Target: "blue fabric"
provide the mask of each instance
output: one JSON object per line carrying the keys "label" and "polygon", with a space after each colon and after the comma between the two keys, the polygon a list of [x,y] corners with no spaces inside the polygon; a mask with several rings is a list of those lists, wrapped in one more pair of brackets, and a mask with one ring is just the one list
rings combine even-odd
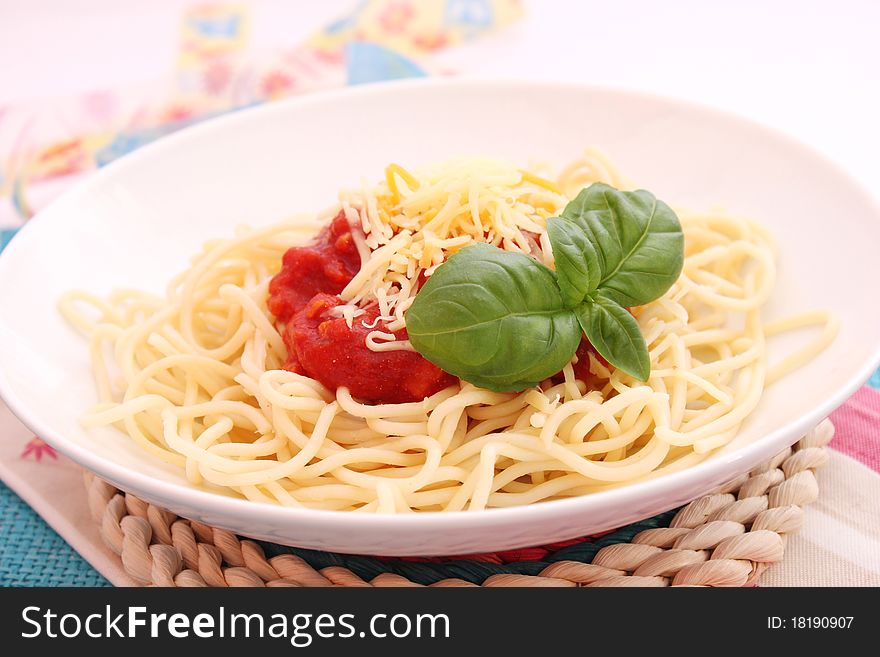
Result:
{"label": "blue fabric", "polygon": [[0,481],[0,586],[6,587],[37,586],[110,586],[109,582],[93,568],[53,530],[20,498]]}
{"label": "blue fabric", "polygon": [[425,72],[418,64],[397,52],[374,43],[354,41],[348,44],[345,51],[347,75],[347,81],[350,86],[372,82],[410,78],[427,76]]}
{"label": "blue fabric", "polygon": [[0,251],[2,251],[11,240],[14,235],[17,232],[18,228],[4,228],[0,230]]}
{"label": "blue fabric", "polygon": [[880,369],[878,369],[872,376],[868,381],[868,385],[876,389],[880,389]]}

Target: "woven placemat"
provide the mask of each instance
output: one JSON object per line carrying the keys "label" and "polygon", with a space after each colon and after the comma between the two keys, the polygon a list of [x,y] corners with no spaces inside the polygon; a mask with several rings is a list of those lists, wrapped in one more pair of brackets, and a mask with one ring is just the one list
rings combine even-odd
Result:
{"label": "woven placemat", "polygon": [[754,584],[764,569],[783,559],[786,537],[802,527],[804,507],[817,499],[819,491],[814,471],[827,461],[826,446],[833,436],[834,426],[826,419],[797,443],[753,471],[680,508],[605,534],[547,546],[472,557],[417,559],[391,559],[328,553],[282,546],[241,538],[233,533],[179,517],[120,490],[87,472],[85,479],[91,513],[100,526],[103,540],[120,557],[127,574],[146,585],[173,586],[493,586],[745,586]]}

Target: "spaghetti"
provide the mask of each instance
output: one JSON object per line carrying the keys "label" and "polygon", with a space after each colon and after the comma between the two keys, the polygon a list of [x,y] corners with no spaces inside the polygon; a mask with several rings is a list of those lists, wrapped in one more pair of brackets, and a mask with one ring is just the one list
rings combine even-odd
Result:
{"label": "spaghetti", "polygon": [[[411,349],[407,342],[394,339],[417,292],[417,282],[459,247],[479,239],[553,263],[543,226],[586,183],[601,181],[623,189],[627,185],[603,157],[590,152],[553,179],[493,161],[458,162],[416,173],[389,166],[384,184],[344,194],[339,207],[320,217],[298,218],[266,229],[242,229],[233,239],[209,242],[188,269],[171,282],[164,297],[131,290],[116,290],[106,300],[76,291],[63,297],[59,308],[72,325],[88,336],[100,403],[82,418],[84,426],[114,425],[153,456],[184,469],[190,482],[262,501],[298,507],[366,512],[458,511],[510,506],[587,493],[688,467],[731,440],[760,400],[764,387],[812,357],[833,340],[838,325],[827,312],[813,312],[768,324],[761,322],[761,309],[774,287],[774,248],[766,231],[750,221],[721,214],[679,213],[685,237],[685,265],[678,281],[658,300],[634,310],[649,350],[652,372],[644,384],[590,355],[589,369],[602,386],[591,390],[568,363],[559,376],[521,393],[494,393],[461,381],[417,402],[371,405],[354,399],[345,386],[333,391],[311,378],[284,369],[288,351],[267,307],[268,286],[289,246],[301,243],[340,210],[364,232],[357,245],[363,265],[340,295],[347,303],[335,309],[350,325],[358,319],[364,299],[375,299],[380,309],[367,343],[370,350]],[[825,327],[808,347],[767,369],[765,340],[769,335],[809,325]]]}

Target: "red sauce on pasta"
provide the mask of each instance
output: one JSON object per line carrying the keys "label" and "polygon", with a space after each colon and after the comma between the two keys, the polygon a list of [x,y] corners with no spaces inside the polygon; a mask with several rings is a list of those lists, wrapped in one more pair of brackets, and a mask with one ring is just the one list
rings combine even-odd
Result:
{"label": "red sauce on pasta", "polygon": [[[350,328],[344,318],[331,315],[329,310],[344,303],[337,295],[317,294],[288,322],[284,336],[289,352],[289,359],[284,368],[313,377],[332,390],[344,385],[359,400],[377,403],[400,403],[420,400],[456,383],[458,379],[446,373],[414,351],[397,350],[381,352],[371,350],[366,343],[367,336],[374,328],[369,328],[380,313],[376,304],[364,308],[365,312],[354,319]],[[396,340],[407,339],[406,330],[395,333]]]}
{"label": "red sauce on pasta", "polygon": [[[457,378],[445,372],[414,351],[375,351],[366,346],[367,335],[376,328],[388,332],[375,322],[379,312],[377,304],[368,305],[349,327],[345,319],[331,313],[331,309],[344,303],[338,295],[359,271],[361,263],[351,226],[341,211],[308,245],[292,247],[285,253],[281,271],[270,281],[268,307],[275,317],[288,350],[288,359],[283,368],[314,378],[332,391],[344,385],[357,400],[373,403],[401,403],[421,400],[457,382]],[[600,358],[585,337],[577,350],[578,362],[574,365],[575,377],[587,383],[588,389],[602,386],[602,382],[589,371],[589,352]],[[396,340],[407,340],[407,333],[405,329],[394,333]]]}
{"label": "red sauce on pasta", "polygon": [[339,294],[361,268],[361,259],[352,234],[352,229],[342,211],[308,245],[292,247],[284,255],[281,271],[270,281],[268,307],[279,322],[285,323],[318,293]]}
{"label": "red sauce on pasta", "polygon": [[[289,354],[285,369],[309,376],[332,390],[345,385],[356,399],[374,403],[398,403],[417,401],[457,382],[457,378],[444,372],[415,352],[401,350],[382,352],[370,350],[365,341],[373,323],[379,313],[377,304],[370,306],[348,326],[345,319],[327,314],[330,309],[344,302],[337,296],[360,269],[361,261],[352,233],[352,228],[341,211],[309,245],[293,247],[285,253],[281,271],[270,281],[268,307],[283,327],[283,338]],[[397,340],[407,340],[404,330],[394,334]]]}

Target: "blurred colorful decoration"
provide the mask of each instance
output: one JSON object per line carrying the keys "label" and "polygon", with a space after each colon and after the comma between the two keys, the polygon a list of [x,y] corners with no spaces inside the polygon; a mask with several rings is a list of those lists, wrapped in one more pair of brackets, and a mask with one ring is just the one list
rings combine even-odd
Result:
{"label": "blurred colorful decoration", "polygon": [[352,41],[346,47],[346,60],[347,84],[353,85],[386,80],[392,80],[424,76],[428,74],[421,67],[412,60],[395,51],[371,42]]}
{"label": "blurred colorful decoration", "polygon": [[31,458],[39,463],[44,456],[57,460],[57,451],[38,437],[34,437],[31,441],[28,442],[22,451],[21,458],[26,459]]}
{"label": "blurred colorful decoration", "polygon": [[197,6],[186,11],[182,20],[179,64],[180,68],[202,68],[206,62],[212,62],[245,49],[248,43],[250,18],[248,8],[243,5],[214,4]]}
{"label": "blurred colorful decoration", "polygon": [[431,52],[469,40],[513,22],[523,14],[519,0],[364,0],[347,14],[291,48],[270,53],[256,51],[251,41],[251,8],[243,4],[216,3],[189,7],[182,16],[176,69],[164,79],[123,89],[92,92],[74,97],[0,107],[0,251],[18,227],[78,178],[157,138],[191,124],[219,114],[296,94],[344,85],[429,75]]}
{"label": "blurred colorful decoration", "polygon": [[349,15],[333,23],[310,40],[309,44],[329,58],[341,57],[350,41],[363,41],[376,43],[409,57],[418,56],[437,49],[458,44],[509,24],[522,16],[521,3],[517,0],[369,0],[359,4]]}

